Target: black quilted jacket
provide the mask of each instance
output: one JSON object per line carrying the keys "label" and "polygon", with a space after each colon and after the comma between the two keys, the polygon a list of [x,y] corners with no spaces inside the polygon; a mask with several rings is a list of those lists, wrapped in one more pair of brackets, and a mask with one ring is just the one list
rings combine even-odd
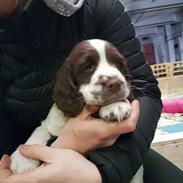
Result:
{"label": "black quilted jacket", "polygon": [[75,44],[83,39],[98,38],[107,40],[113,43],[128,59],[128,64],[132,77],[132,90],[134,95],[140,102],[141,112],[137,127],[134,133],[121,136],[114,146],[97,150],[97,151],[89,153],[88,158],[97,165],[102,175],[103,183],[127,183],[140,166],[152,140],[161,111],[161,107],[160,92],[157,86],[157,82],[152,73],[150,67],[146,64],[144,56],[140,50],[140,46],[139,42],[135,36],[134,28],[129,17],[120,0],[86,0],[82,8],[69,18],[61,16],[52,11],[40,0],[35,0],[30,6],[27,11],[23,12],[21,16],[17,17],[0,19],[0,156],[4,153],[11,153],[17,145],[24,142],[36,126],[40,124],[41,120],[45,118],[52,104],[52,90],[56,71],[61,64],[57,61],[58,59],[63,61]]}

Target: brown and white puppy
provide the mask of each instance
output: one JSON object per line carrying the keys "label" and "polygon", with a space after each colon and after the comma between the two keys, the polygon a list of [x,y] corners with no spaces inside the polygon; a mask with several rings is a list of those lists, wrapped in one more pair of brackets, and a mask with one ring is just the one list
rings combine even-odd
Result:
{"label": "brown and white puppy", "polygon": [[[76,45],[63,65],[58,72],[57,78],[54,91],[54,100],[58,108],[66,115],[72,117],[78,115],[86,104],[91,105],[98,105],[102,106],[100,113],[101,117],[109,121],[121,121],[125,118],[129,116],[131,111],[129,104],[125,101],[129,95],[130,91],[129,86],[129,76],[125,58],[121,55],[117,49],[110,43],[105,41],[95,39],[93,40],[83,41]],[[112,109],[108,111],[110,106]],[[114,117],[114,119],[110,118]]]}
{"label": "brown and white puppy", "polygon": [[[116,121],[120,122],[131,115],[131,109],[130,104],[126,101],[130,93],[129,84],[129,76],[125,58],[118,51],[112,44],[106,41],[95,39],[83,41],[76,45],[58,72],[54,90],[54,101],[55,103],[51,109],[47,117],[33,133],[26,143],[27,144],[39,144],[46,145],[51,136],[58,136],[60,130],[70,117],[73,117],[78,115],[86,104],[91,105],[97,105],[101,106],[99,112],[99,117],[107,121]],[[24,157],[16,150],[11,157],[11,170],[14,172],[21,172],[32,169],[39,166],[39,161],[31,160]],[[139,176],[141,180],[141,173],[135,177],[132,182],[136,182],[140,183]]]}

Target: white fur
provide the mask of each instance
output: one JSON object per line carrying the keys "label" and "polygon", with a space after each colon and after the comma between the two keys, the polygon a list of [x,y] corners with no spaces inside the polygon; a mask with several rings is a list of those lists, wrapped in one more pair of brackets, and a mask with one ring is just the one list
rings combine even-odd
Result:
{"label": "white fur", "polygon": [[11,160],[10,169],[11,169],[13,173],[19,173],[35,169],[37,167],[41,164],[40,163],[38,160],[29,159],[20,154],[21,153],[17,150],[11,155],[10,160]]}
{"label": "white fur", "polygon": [[102,91],[102,86],[98,84],[99,79],[102,75],[103,79],[103,80],[107,80],[108,77],[115,77],[117,78],[124,83],[124,88],[125,96],[127,97],[129,94],[129,90],[127,86],[127,83],[125,78],[121,73],[115,66],[111,65],[110,64],[107,60],[106,56],[105,41],[101,40],[93,39],[94,40],[90,40],[89,43],[91,46],[95,48],[95,49],[98,53],[100,58],[98,66],[91,78],[90,83],[81,85],[80,88],[80,94],[81,92],[87,104],[93,105],[97,105],[102,103],[103,102],[100,96],[97,100],[95,98],[93,94],[93,92],[96,92],[101,93]]}
{"label": "white fur", "polygon": [[143,165],[142,165],[137,172],[133,178],[130,182],[131,183],[143,183],[144,182],[143,179],[143,174],[144,170]]}
{"label": "white fur", "polygon": [[[10,159],[11,159],[10,169],[14,172],[18,172],[17,173],[30,170],[35,168],[40,165],[39,161],[26,158],[22,155],[20,153],[18,149],[11,155]],[[28,145],[35,144],[39,144],[46,145],[48,140],[52,137],[51,136],[45,128],[41,126],[40,126],[35,129],[35,130],[27,141],[26,144]]]}
{"label": "white fur", "polygon": [[[51,135],[56,136],[60,135],[59,134],[60,129],[62,128],[68,119],[63,113],[62,111],[58,110],[58,109],[54,103],[47,117],[41,124],[41,126],[37,127],[32,134],[25,144],[29,145],[38,144],[42,145],[46,145],[48,141],[51,137]],[[19,150],[17,149],[11,156],[11,161],[10,168],[13,172],[17,172],[18,173],[26,171],[31,170],[39,166],[40,162],[36,160],[29,159],[20,154]]]}
{"label": "white fur", "polygon": [[69,118],[66,116],[65,116],[63,112],[57,108],[55,104],[54,104],[51,109],[47,117],[41,124],[43,126],[47,129],[50,134],[54,136],[58,136],[61,128],[65,125],[66,122]]}

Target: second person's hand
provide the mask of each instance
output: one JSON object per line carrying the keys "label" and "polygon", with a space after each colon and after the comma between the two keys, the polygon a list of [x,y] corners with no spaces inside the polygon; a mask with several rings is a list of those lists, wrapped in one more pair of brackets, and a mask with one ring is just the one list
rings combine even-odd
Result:
{"label": "second person's hand", "polygon": [[101,177],[99,172],[96,166],[79,153],[72,150],[53,148],[45,146],[39,145],[34,145],[26,146],[28,145],[23,145],[19,147],[20,152],[25,156],[32,159],[37,159],[46,163],[37,168],[31,171],[16,174],[12,174],[9,168],[10,161],[8,155],[4,155],[1,160],[0,165],[0,183],[59,183],[57,182],[65,183],[101,183]]}
{"label": "second person's hand", "polygon": [[139,104],[137,100],[136,100],[131,103],[132,111],[132,115],[127,119],[121,122],[113,122],[109,123],[100,119],[96,119],[91,117],[92,113],[97,111],[97,109],[92,109],[87,107],[83,110],[81,114],[74,118],[71,118],[62,129],[61,128],[60,134],[56,140],[52,145],[54,147],[70,149],[72,149],[82,154],[88,153],[87,152],[100,147],[104,147],[113,145],[121,134],[132,132],[135,130],[137,121],[139,116],[140,109],[139,108]]}

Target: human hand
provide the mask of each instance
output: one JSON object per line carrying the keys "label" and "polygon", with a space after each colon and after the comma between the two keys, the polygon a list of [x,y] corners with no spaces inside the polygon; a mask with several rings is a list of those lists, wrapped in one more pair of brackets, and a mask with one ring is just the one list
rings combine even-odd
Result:
{"label": "human hand", "polygon": [[69,182],[70,183],[101,183],[101,177],[97,167],[80,154],[72,150],[52,148],[46,146],[38,145],[32,145],[28,146],[23,144],[19,149],[22,154],[27,157],[33,159],[37,159],[45,162],[44,164],[34,170],[28,172],[16,174],[12,174],[9,168],[10,161],[9,156],[5,155],[2,158],[0,164],[0,183],[38,183],[36,182],[43,183],[56,183],[60,182],[65,183]]}
{"label": "human hand", "polygon": [[135,130],[140,111],[138,101],[133,101],[131,104],[132,112],[129,118],[128,118],[121,122],[114,122],[108,123],[105,121],[101,119],[96,119],[91,117],[92,113],[97,111],[99,109],[88,107],[84,108],[84,109],[81,114],[74,118],[71,118],[60,131],[60,134],[56,140],[52,145],[54,147],[70,149],[72,149],[82,154],[84,154],[96,148],[110,146],[114,144],[119,136],[122,134],[132,132]]}

